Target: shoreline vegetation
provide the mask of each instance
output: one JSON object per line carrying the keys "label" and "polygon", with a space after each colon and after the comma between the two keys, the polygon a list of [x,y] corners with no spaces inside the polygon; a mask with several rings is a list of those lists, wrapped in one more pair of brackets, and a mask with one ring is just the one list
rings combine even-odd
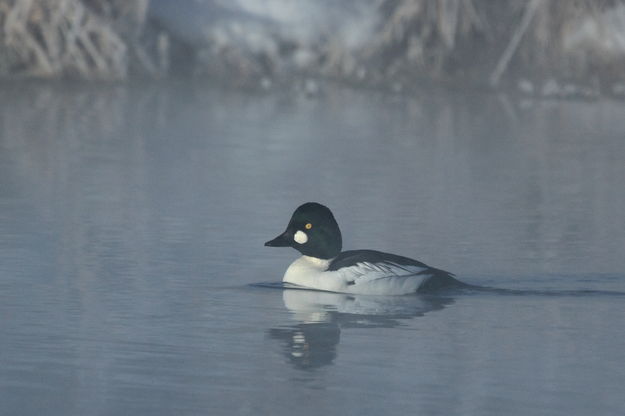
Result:
{"label": "shoreline vegetation", "polygon": [[[213,0],[181,3],[158,0],[0,0],[0,78],[122,80],[142,77],[157,78],[180,75],[212,78],[247,87],[269,88],[277,84],[302,81],[306,91],[314,93],[320,80],[329,79],[362,86],[387,88],[397,92],[409,90],[418,84],[433,83],[491,88],[512,88],[526,94],[547,97],[593,97],[604,95],[625,98],[625,0],[504,0],[496,2],[485,0],[369,0],[332,7],[331,3],[304,1],[289,15],[285,0],[235,2],[231,4]],[[318,29],[303,29],[301,23],[318,11]]]}

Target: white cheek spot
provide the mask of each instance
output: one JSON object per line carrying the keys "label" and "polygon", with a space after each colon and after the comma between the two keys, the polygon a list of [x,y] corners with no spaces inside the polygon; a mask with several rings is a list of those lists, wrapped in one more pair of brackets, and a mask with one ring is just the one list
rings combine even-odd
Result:
{"label": "white cheek spot", "polygon": [[305,244],[308,240],[308,238],[307,234],[299,230],[294,234],[294,241],[298,243],[299,244]]}

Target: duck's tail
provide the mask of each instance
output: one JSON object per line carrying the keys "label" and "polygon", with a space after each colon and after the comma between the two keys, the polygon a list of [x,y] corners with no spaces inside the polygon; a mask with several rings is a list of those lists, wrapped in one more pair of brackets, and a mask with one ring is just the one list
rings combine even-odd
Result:
{"label": "duck's tail", "polygon": [[455,275],[446,271],[432,268],[428,271],[432,272],[432,275],[424,280],[419,286],[416,293],[430,293],[441,290],[452,289],[479,289],[480,287],[462,282],[454,277]]}

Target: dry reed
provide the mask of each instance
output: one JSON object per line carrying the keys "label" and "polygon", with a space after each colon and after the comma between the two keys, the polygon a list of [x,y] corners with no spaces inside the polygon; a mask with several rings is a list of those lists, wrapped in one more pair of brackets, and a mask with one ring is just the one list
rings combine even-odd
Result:
{"label": "dry reed", "polygon": [[[285,34],[267,25],[260,37],[275,44],[264,51],[246,43],[243,35],[224,41],[219,30],[204,32],[216,34],[200,44],[190,45],[170,34],[180,50],[190,54],[194,72],[235,79],[246,78],[253,81],[300,72],[372,83],[389,83],[407,85],[418,79],[461,80],[493,85],[521,78],[539,82],[549,79],[568,81],[622,84],[625,78],[625,0],[377,0],[369,4],[376,9],[379,20],[376,28],[362,47],[349,47],[327,33],[315,44],[299,44],[297,39],[284,38]],[[149,0],[0,0],[0,75],[49,77],[74,76],[85,78],[125,78],[130,71],[162,75],[168,67],[168,39],[158,27],[149,52],[141,38],[149,38],[145,29],[152,27],[146,19]],[[307,55],[304,65],[293,57]],[[209,24],[216,25],[221,23],[213,19]],[[235,21],[238,29],[246,27]]]}
{"label": "dry reed", "polygon": [[[0,74],[7,76],[31,76],[48,78],[63,76],[72,76],[90,79],[94,78],[117,79],[126,77],[129,65],[129,45],[142,29],[148,0],[0,0]],[[130,27],[135,30],[123,30]]]}
{"label": "dry reed", "polygon": [[[385,13],[381,28],[368,48],[360,52],[360,61],[377,68],[384,78],[398,76],[408,78],[423,76],[438,78],[468,78],[497,85],[508,75],[532,78],[550,78],[580,80],[595,77],[612,80],[625,80],[625,46],[617,40],[625,36],[625,28],[615,23],[606,26],[610,13],[614,12],[625,18],[625,0],[510,0],[495,2],[484,0],[383,0],[380,9]],[[594,33],[584,33],[583,27],[597,28]],[[602,48],[601,43],[609,43],[613,48]],[[612,42],[605,40],[615,38]],[[585,41],[574,41],[581,38]]]}

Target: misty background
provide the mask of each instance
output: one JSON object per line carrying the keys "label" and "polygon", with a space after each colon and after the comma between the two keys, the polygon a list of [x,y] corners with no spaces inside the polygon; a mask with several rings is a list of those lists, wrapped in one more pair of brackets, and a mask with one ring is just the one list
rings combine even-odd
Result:
{"label": "misty background", "polygon": [[207,77],[240,86],[268,88],[274,84],[309,79],[337,80],[354,85],[383,87],[398,92],[432,82],[458,86],[499,87],[503,85],[527,94],[564,97],[568,96],[625,95],[625,3],[621,0],[506,0],[494,2],[485,0],[352,0],[338,2],[327,0],[179,0],[1,0],[0,8],[0,77],[115,79],[143,77],[158,78],[178,75]]}

